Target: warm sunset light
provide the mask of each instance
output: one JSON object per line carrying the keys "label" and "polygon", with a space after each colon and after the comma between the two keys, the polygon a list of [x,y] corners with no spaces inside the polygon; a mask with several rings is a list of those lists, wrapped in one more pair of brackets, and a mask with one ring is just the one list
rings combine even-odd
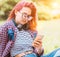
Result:
{"label": "warm sunset light", "polygon": [[[56,19],[60,19],[59,15],[60,17],[60,0],[41,0],[42,2],[41,1],[41,6],[39,6],[38,11],[40,19],[39,17],[39,19],[44,20]],[[39,12],[40,12],[40,13],[39,14]]]}
{"label": "warm sunset light", "polygon": [[58,0],[56,2],[52,2],[51,5],[52,10],[51,11],[51,15],[57,17],[57,19],[59,14],[60,16],[60,9],[59,5],[60,5]]}
{"label": "warm sunset light", "polygon": [[53,2],[52,5],[53,8],[58,8],[59,7],[59,3],[57,2]]}

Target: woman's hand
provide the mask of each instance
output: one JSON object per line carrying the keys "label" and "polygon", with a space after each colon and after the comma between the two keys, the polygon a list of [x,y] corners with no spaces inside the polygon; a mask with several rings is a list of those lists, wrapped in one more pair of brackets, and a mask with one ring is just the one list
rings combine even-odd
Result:
{"label": "woman's hand", "polygon": [[34,48],[41,48],[42,46],[42,37],[44,36],[38,35],[33,42],[32,45]]}
{"label": "woman's hand", "polygon": [[42,35],[38,35],[33,42],[32,45],[37,51],[39,54],[42,48],[42,40],[43,36]]}

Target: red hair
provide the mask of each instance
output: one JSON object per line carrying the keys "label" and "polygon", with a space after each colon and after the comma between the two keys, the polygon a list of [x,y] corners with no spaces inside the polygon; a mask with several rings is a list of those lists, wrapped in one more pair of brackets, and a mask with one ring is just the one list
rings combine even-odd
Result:
{"label": "red hair", "polygon": [[31,30],[35,30],[36,28],[36,8],[34,4],[31,2],[22,1],[18,2],[14,8],[12,10],[9,15],[8,20],[7,18],[8,21],[14,18],[15,18],[15,10],[19,11],[24,7],[29,7],[32,11],[31,15],[33,18],[30,22],[29,20],[29,25]]}

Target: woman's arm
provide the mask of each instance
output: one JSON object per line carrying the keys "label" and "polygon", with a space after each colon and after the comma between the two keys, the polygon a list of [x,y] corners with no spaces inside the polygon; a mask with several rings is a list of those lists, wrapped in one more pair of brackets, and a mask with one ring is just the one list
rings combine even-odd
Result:
{"label": "woman's arm", "polygon": [[39,35],[41,36],[37,36],[35,39],[32,44],[34,51],[37,55],[42,55],[44,51],[44,49],[42,47],[42,37],[44,36]]}

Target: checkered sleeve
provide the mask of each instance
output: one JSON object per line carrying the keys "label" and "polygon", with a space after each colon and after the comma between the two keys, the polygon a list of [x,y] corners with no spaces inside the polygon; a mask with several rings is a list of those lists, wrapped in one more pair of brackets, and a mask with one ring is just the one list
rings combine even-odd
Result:
{"label": "checkered sleeve", "polygon": [[7,55],[10,51],[12,46],[11,46],[13,43],[13,41],[8,41],[8,42],[4,51],[2,55],[2,57],[8,56]]}
{"label": "checkered sleeve", "polygon": [[3,52],[5,48],[6,44],[8,40],[7,38],[7,34],[5,25],[1,25],[3,26],[0,26],[0,57],[2,57]]}
{"label": "checkered sleeve", "polygon": [[[7,29],[12,27],[7,23],[3,24],[5,25],[0,26],[0,57],[3,57],[7,55],[8,54],[10,50],[12,45],[11,46],[12,42],[13,41],[9,41],[8,35],[7,31],[9,30]],[[8,26],[9,26],[9,27],[8,28]]]}
{"label": "checkered sleeve", "polygon": [[2,33],[0,28],[0,57],[2,56],[2,44],[1,46],[2,38]]}

